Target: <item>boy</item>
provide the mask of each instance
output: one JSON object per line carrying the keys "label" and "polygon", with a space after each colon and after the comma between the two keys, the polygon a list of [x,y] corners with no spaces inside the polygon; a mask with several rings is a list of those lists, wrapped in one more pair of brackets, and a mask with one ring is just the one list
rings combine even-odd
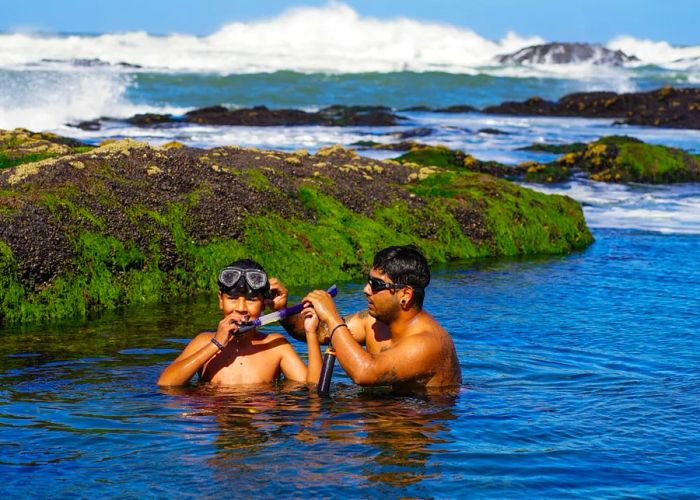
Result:
{"label": "boy", "polygon": [[[286,379],[303,382],[318,383],[322,363],[317,331],[319,321],[315,311],[309,307],[301,312],[307,339],[309,363],[308,369],[289,342],[280,334],[264,334],[254,329],[240,334],[236,333],[242,323],[258,318],[264,310],[266,301],[271,299],[271,282],[262,266],[250,259],[241,259],[225,267],[220,273],[218,280],[219,290],[218,294],[219,304],[224,316],[215,332],[203,332],[197,335],[182,352],[162,373],[157,382],[159,386],[174,386],[187,384],[196,372],[201,381],[222,385],[255,384],[274,382],[283,374]],[[273,278],[273,288],[280,286]]]}

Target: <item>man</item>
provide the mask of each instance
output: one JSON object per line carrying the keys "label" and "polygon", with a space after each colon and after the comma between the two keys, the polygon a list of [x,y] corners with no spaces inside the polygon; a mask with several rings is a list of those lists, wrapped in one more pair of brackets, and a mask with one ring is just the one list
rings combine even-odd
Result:
{"label": "man", "polygon": [[[321,322],[325,323],[330,333],[327,340],[335,349],[338,361],[355,383],[362,385],[391,385],[395,390],[410,391],[436,387],[458,386],[461,382],[461,372],[453,341],[447,331],[422,307],[426,288],[431,280],[427,260],[415,245],[389,247],[377,253],[364,290],[368,303],[368,310],[348,316],[345,321],[341,318],[330,295],[322,290],[314,290],[302,300],[312,305]],[[299,338],[301,328],[297,327],[295,337]]]}
{"label": "man", "polygon": [[218,280],[218,299],[223,315],[216,332],[201,332],[189,343],[181,354],[162,372],[157,383],[161,386],[174,386],[186,384],[197,372],[201,381],[219,385],[264,384],[278,380],[282,374],[289,380],[313,383],[318,383],[322,363],[318,340],[318,318],[311,308],[302,311],[301,316],[308,346],[309,367],[307,367],[290,344],[282,335],[274,333],[266,334],[253,329],[243,333],[237,333],[241,324],[259,317],[268,303],[277,311],[286,304],[287,292],[275,278],[268,279],[267,273],[258,263],[250,259],[240,259],[221,270]]}

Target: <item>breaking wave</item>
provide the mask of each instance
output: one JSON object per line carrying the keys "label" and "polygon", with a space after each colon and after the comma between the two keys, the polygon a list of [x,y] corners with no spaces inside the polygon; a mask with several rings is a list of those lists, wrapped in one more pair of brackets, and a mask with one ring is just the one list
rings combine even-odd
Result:
{"label": "breaking wave", "polygon": [[[495,76],[540,77],[599,78],[600,66],[579,64],[573,72],[554,64],[515,66],[496,63],[498,56],[515,52],[529,46],[546,43],[540,36],[524,37],[512,32],[497,41],[487,39],[469,29],[447,24],[405,18],[381,19],[361,16],[349,6],[334,2],[320,7],[307,7],[290,9],[277,16],[257,21],[229,23],[213,34],[202,37],[185,34],[158,36],[137,32],[97,35],[46,35],[19,33],[0,34],[0,67],[54,66],[63,63],[66,67],[106,64],[124,71],[211,72],[222,74],[238,74],[290,70],[309,73],[348,73],[365,72],[436,71],[464,74],[491,74]],[[700,46],[674,47],[663,41],[638,40],[630,37],[619,37],[607,44],[608,48],[623,51],[640,59],[635,65],[651,64],[675,70],[690,71],[697,76],[700,65]]]}

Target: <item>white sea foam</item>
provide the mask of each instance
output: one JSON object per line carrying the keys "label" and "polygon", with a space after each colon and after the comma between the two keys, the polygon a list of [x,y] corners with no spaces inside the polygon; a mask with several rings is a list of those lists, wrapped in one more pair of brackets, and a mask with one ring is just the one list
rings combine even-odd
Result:
{"label": "white sea foam", "polygon": [[[253,22],[231,22],[209,36],[200,37],[183,34],[155,36],[142,32],[135,32],[89,36],[58,36],[18,33],[0,34],[0,67],[12,67],[46,63],[41,60],[67,61],[96,59],[114,65],[126,63],[153,70],[184,72],[248,73],[282,70],[340,73],[378,71],[441,71],[467,74],[482,73],[520,77],[534,76],[601,80],[601,67],[592,65],[545,65],[504,66],[495,62],[497,56],[511,53],[529,46],[546,43],[542,37],[522,37],[512,31],[499,41],[489,40],[466,28],[405,18],[380,19],[362,16],[345,4],[333,2],[324,6],[295,8],[274,17]],[[622,50],[641,59],[643,64],[659,64],[680,69],[697,64],[700,47],[673,47],[666,43],[619,36],[608,44],[609,48]]]}
{"label": "white sea foam", "polygon": [[655,41],[647,39],[638,39],[628,36],[621,36],[614,39],[607,44],[607,47],[613,50],[620,50],[629,55],[633,55],[640,59],[640,64],[652,64],[673,69],[688,69],[698,65],[700,61],[700,45],[679,47],[670,45],[667,41]]}
{"label": "white sea foam", "polygon": [[582,203],[588,226],[595,228],[614,228],[635,229],[668,233],[700,234],[700,184],[687,184],[660,186],[608,184],[579,179],[561,186],[526,185],[531,188],[549,194],[565,194]]}
{"label": "white sea foam", "polygon": [[109,71],[86,69],[72,72],[35,70],[31,71],[0,71],[0,129],[8,129],[22,127],[34,130],[54,129],[65,123],[108,116],[125,118],[136,113],[151,112],[173,112],[171,109],[130,103],[125,96],[126,89],[131,83],[132,76],[125,74],[116,74]]}

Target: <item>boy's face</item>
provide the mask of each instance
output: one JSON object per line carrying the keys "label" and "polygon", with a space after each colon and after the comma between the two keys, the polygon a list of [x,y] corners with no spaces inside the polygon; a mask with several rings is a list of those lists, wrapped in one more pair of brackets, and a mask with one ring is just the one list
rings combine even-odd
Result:
{"label": "boy's face", "polygon": [[235,293],[232,296],[219,290],[218,294],[220,310],[221,308],[224,316],[234,313],[232,319],[237,322],[243,322],[257,319],[261,314],[264,309],[264,301],[261,295],[247,296],[243,293]]}

